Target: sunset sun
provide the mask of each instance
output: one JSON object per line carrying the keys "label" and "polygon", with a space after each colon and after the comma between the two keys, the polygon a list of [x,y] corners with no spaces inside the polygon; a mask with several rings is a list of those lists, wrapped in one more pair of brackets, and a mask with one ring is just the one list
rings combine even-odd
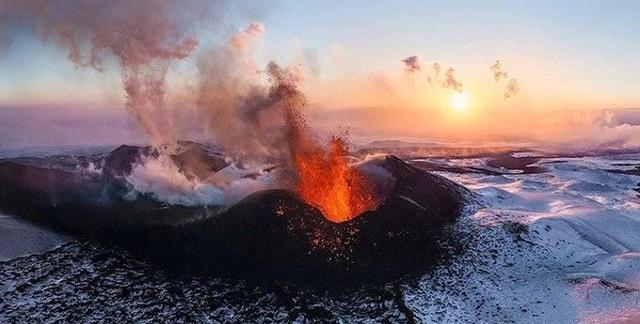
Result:
{"label": "sunset sun", "polygon": [[450,104],[453,109],[457,111],[462,111],[467,109],[469,105],[470,100],[468,94],[464,92],[458,92],[451,96],[450,100]]}

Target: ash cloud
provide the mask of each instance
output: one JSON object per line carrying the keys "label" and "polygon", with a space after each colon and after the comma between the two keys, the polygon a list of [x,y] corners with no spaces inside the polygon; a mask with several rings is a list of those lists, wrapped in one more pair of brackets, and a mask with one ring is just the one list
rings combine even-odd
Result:
{"label": "ash cloud", "polygon": [[445,72],[444,82],[442,84],[444,87],[453,89],[454,90],[460,92],[462,92],[462,83],[458,80],[454,74],[456,69],[450,68]]}
{"label": "ash cloud", "polygon": [[[264,70],[246,69],[247,62],[252,65],[250,57],[251,42],[243,42],[241,47],[236,46],[238,35],[232,37],[228,44],[211,48],[198,57],[197,64],[199,79],[195,96],[198,115],[205,124],[204,128],[209,134],[215,144],[223,148],[236,159],[251,160],[267,163],[281,163],[288,155],[288,148],[282,144],[287,142],[287,131],[290,124],[286,116],[294,100],[297,106],[304,107],[305,99],[295,86],[301,79],[300,71],[294,68],[282,68],[272,62]],[[265,79],[271,84],[267,87],[260,81]],[[243,30],[240,34],[248,35]],[[253,34],[252,40],[258,35]]]}
{"label": "ash cloud", "polygon": [[243,51],[250,47],[253,40],[261,36],[265,33],[265,28],[263,24],[258,22],[253,22],[245,28],[240,32],[232,37],[230,41],[230,47],[234,48],[239,51]]}
{"label": "ash cloud", "polygon": [[505,86],[504,91],[504,99],[506,100],[512,97],[517,94],[520,90],[519,84],[516,78],[509,78],[509,73],[505,71],[500,61],[496,59],[496,63],[490,66],[490,70],[493,74],[495,82],[500,82],[508,79]]}
{"label": "ash cloud", "polygon": [[504,96],[505,100],[510,98],[518,93],[520,89],[519,85],[516,79],[510,79],[507,84],[505,88]]}
{"label": "ash cloud", "polygon": [[456,77],[455,73],[455,69],[451,67],[447,68],[443,73],[443,68],[441,64],[437,62],[431,64],[430,74],[426,80],[431,84],[461,92],[463,91],[463,85],[461,81]]}
{"label": "ash cloud", "polygon": [[404,64],[406,72],[410,74],[413,74],[421,70],[421,65],[419,57],[416,55],[412,56],[410,56],[402,60]]}
{"label": "ash cloud", "polygon": [[[257,188],[272,187],[271,174],[261,173],[259,168],[246,167],[250,163],[275,165],[286,174],[277,181],[295,181],[301,172],[296,167],[293,157],[322,151],[326,148],[313,137],[302,110],[306,104],[306,98],[297,88],[303,77],[299,67],[282,67],[272,62],[263,70],[257,70],[251,56],[252,43],[264,33],[264,25],[255,22],[238,32],[225,43],[202,52],[196,59],[197,84],[186,101],[198,111],[193,117],[202,122],[210,140],[236,161],[244,161],[234,169],[218,170],[205,178],[186,173],[172,158],[178,147],[175,119],[166,102],[167,85],[166,78],[171,65],[192,55],[199,43],[190,33],[191,24],[181,12],[188,3],[168,0],[60,1],[33,0],[29,1],[8,0],[0,4],[0,30],[16,22],[28,25],[45,41],[50,41],[67,50],[69,60],[77,66],[103,70],[106,58],[114,58],[120,68],[123,87],[127,101],[126,107],[150,137],[159,154],[143,159],[125,178],[132,188],[132,194],[144,194],[169,203],[185,205],[224,203]],[[252,176],[241,175],[248,171]]]}
{"label": "ash cloud", "polygon": [[[119,65],[128,109],[150,137],[159,154],[148,158],[134,168],[126,179],[136,193],[148,194],[159,200],[182,205],[220,203],[243,195],[249,190],[274,185],[263,179],[258,169],[247,168],[248,161],[289,166],[291,157],[292,137],[296,135],[296,143],[302,143],[307,135],[307,127],[301,112],[306,100],[295,85],[301,80],[300,70],[293,68],[283,68],[271,62],[262,72],[256,68],[250,54],[252,43],[265,32],[264,26],[256,21],[234,35],[225,43],[202,53],[195,62],[198,72],[197,86],[186,102],[196,107],[197,113],[191,117],[204,122],[208,138],[233,157],[243,160],[243,166],[233,170],[219,171],[204,179],[185,174],[170,157],[178,147],[175,120],[165,101],[167,89],[166,77],[171,64],[191,56],[199,42],[188,33],[193,22],[185,20],[192,15],[180,15],[186,9],[198,9],[185,2],[165,0],[117,1],[25,1],[12,0],[0,3],[0,31],[14,23],[28,24],[43,41],[51,41],[67,50],[69,60],[79,67],[87,67],[102,71],[106,57],[113,57]],[[247,170],[253,175],[245,178],[238,170]]]}
{"label": "ash cloud", "polygon": [[503,70],[502,65],[498,59],[495,64],[491,66],[490,65],[490,69],[493,73],[495,81],[500,81],[500,80],[508,78],[508,73]]}
{"label": "ash cloud", "polygon": [[103,61],[107,55],[114,56],[120,67],[123,86],[127,100],[126,107],[150,136],[155,145],[172,143],[175,139],[171,131],[171,119],[165,111],[166,77],[171,62],[184,59],[192,53],[198,44],[197,40],[188,33],[189,27],[192,22],[179,15],[183,10],[195,9],[197,2],[193,1],[182,2],[166,0],[151,0],[131,1],[125,0],[99,1],[85,1],[5,0],[0,7],[0,30],[7,30],[10,25],[17,23],[29,26],[33,32],[44,41],[51,41],[67,50],[69,60],[79,67],[89,67],[102,71],[104,67]]}
{"label": "ash cloud", "polygon": [[[160,156],[148,159],[138,166],[127,179],[133,187],[134,192],[150,194],[156,199],[175,204],[230,204],[257,190],[277,187],[291,180],[287,172],[291,170],[291,152],[293,137],[302,138],[306,136],[305,121],[299,110],[305,105],[305,98],[296,88],[301,79],[299,71],[293,68],[283,68],[272,62],[262,70],[257,69],[250,55],[253,44],[264,32],[264,27],[259,23],[253,23],[234,35],[225,43],[203,51],[197,58],[198,79],[194,95],[194,104],[197,110],[196,119],[188,123],[201,123],[209,141],[223,151],[234,163],[205,177],[194,177],[177,168],[166,157],[171,151],[161,152]],[[271,165],[269,171],[265,171],[264,165]]]}

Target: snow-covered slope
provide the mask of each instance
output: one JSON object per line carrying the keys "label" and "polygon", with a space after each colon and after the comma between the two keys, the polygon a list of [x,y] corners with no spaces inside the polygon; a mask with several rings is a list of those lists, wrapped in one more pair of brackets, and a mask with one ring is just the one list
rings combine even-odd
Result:
{"label": "snow-covered slope", "polygon": [[18,257],[45,252],[61,245],[71,240],[71,238],[58,234],[44,228],[38,227],[20,219],[6,215],[0,214],[0,262],[14,259]]}
{"label": "snow-covered slope", "polygon": [[[626,320],[637,320],[640,312],[640,199],[637,190],[640,177],[610,170],[625,171],[640,163],[640,156],[636,155],[620,156],[542,159],[533,165],[543,168],[544,172],[524,175],[516,172],[500,175],[486,175],[479,173],[440,173],[481,195],[479,207],[471,212],[462,228],[471,234],[467,250],[450,264],[444,265],[434,273],[423,278],[417,288],[409,288],[405,293],[408,306],[422,319],[428,321],[454,321],[577,322],[616,322]],[[448,165],[486,167],[484,159],[468,160],[447,160]]]}

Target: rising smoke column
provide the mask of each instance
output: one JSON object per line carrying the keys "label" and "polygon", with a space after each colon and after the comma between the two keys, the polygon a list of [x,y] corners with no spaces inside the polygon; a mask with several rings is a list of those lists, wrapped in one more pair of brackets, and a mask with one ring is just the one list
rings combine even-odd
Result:
{"label": "rising smoke column", "polygon": [[437,62],[431,63],[431,74],[427,77],[427,81],[431,84],[445,88],[451,89],[455,91],[462,92],[463,90],[463,85],[461,81],[455,76],[455,69],[450,67],[446,69],[444,73],[442,73],[443,68],[441,64]]}
{"label": "rising smoke column", "polygon": [[[256,71],[249,53],[253,41],[262,34],[265,28],[258,24],[252,24],[232,37],[228,43],[208,50],[198,58],[198,67],[200,75],[197,105],[207,122],[207,128],[214,142],[237,159],[278,165],[280,170],[279,184],[295,190],[304,201],[320,209],[327,218],[336,222],[345,221],[367,210],[376,208],[377,202],[373,197],[373,188],[363,174],[347,161],[347,144],[343,137],[333,136],[327,146],[316,140],[303,112],[307,100],[297,86],[302,80],[299,68],[284,68],[271,61],[263,71]],[[267,77],[268,87],[259,82],[262,77]]]}
{"label": "rising smoke column", "polygon": [[451,68],[449,68],[445,73],[444,81],[441,83],[443,87],[452,89],[459,92],[462,92],[462,83],[455,77],[454,72],[455,74],[455,69]]}
{"label": "rising smoke column", "polygon": [[[264,70],[270,82],[270,88],[265,92],[258,92],[255,88],[247,93],[247,98],[231,100],[238,105],[225,108],[219,106],[209,107],[214,110],[225,109],[226,125],[233,125],[243,131],[239,136],[224,139],[224,148],[251,158],[266,160],[279,164],[283,172],[281,181],[288,183],[301,197],[307,203],[321,210],[327,219],[336,222],[346,221],[368,210],[375,209],[379,202],[375,199],[374,188],[365,176],[355,167],[349,164],[347,158],[347,144],[343,137],[332,136],[328,146],[324,145],[315,139],[303,113],[302,109],[306,104],[306,99],[296,86],[300,79],[295,70],[283,68],[272,62]],[[218,133],[226,129],[225,124],[211,123]]]}
{"label": "rising smoke column", "polygon": [[[509,78],[509,74],[503,69],[502,65],[498,59],[495,64],[491,65],[489,69],[492,71],[495,81],[498,82]],[[507,81],[504,92],[504,99],[506,100],[510,98],[519,92],[520,88],[517,79],[512,78]]]}
{"label": "rising smoke column", "polygon": [[510,79],[507,84],[505,88],[504,96],[505,100],[510,98],[519,92],[520,88],[518,83],[516,79]]}
{"label": "rising smoke column", "polygon": [[[329,219],[336,221],[346,220],[376,206],[372,198],[372,188],[358,170],[347,163],[345,142],[338,137],[332,138],[330,148],[313,139],[301,110],[305,103],[304,97],[296,87],[301,75],[294,69],[284,69],[271,62],[261,74],[270,78],[270,88],[255,81],[257,73],[247,52],[253,40],[264,32],[264,26],[255,23],[242,30],[223,46],[214,48],[199,58],[197,65],[200,76],[196,102],[201,114],[199,118],[207,121],[214,140],[225,150],[250,161],[276,163],[292,173],[295,183],[294,187],[304,200],[322,210]],[[165,0],[61,1],[33,0],[6,0],[0,3],[0,30],[5,30],[11,24],[17,22],[29,25],[43,40],[54,42],[68,51],[68,59],[78,66],[102,70],[104,56],[109,55],[115,58],[121,69],[123,86],[127,99],[127,107],[149,134],[156,145],[175,144],[171,117],[164,111],[166,87],[165,78],[171,63],[191,55],[198,43],[194,38],[187,35],[189,23],[178,14],[185,2]],[[149,161],[128,179],[140,192],[177,192],[181,194],[166,196],[167,200],[191,204],[220,194],[217,189],[180,175],[181,171],[168,160],[164,151],[157,159]],[[153,186],[153,179],[165,179],[161,187]],[[323,198],[328,192],[331,199]]]}
{"label": "rising smoke column", "polygon": [[230,41],[230,46],[238,50],[244,50],[250,47],[252,40],[264,34],[265,30],[264,25],[258,22],[254,22],[250,24],[239,33],[233,36]]}
{"label": "rising smoke column", "polygon": [[[101,71],[104,67],[103,61],[108,57],[114,57],[120,68],[123,86],[127,100],[127,108],[146,131],[156,146],[168,145],[172,152],[175,141],[173,118],[165,108],[166,76],[172,62],[186,58],[193,52],[198,42],[187,34],[193,22],[186,18],[207,16],[209,7],[200,1],[143,0],[139,1],[119,0],[112,1],[88,0],[53,1],[41,0],[11,0],[0,2],[0,32],[15,23],[28,25],[42,40],[53,42],[67,50],[69,60],[79,67],[89,67]],[[225,130],[214,134],[222,138],[221,143],[231,151],[244,145],[258,157],[282,148],[284,136],[269,137],[282,131],[275,128],[285,123],[269,123],[269,128],[262,127],[266,120],[278,119],[277,115],[261,111],[270,108],[268,90],[244,80],[255,75],[255,68],[246,54],[253,40],[265,31],[260,23],[253,23],[241,31],[209,59],[216,62],[213,68],[207,68],[210,62],[204,59],[199,64],[203,78],[202,94],[197,100],[200,105],[219,114],[205,115],[199,110],[195,119],[208,119],[217,126],[209,128]],[[212,199],[219,202],[227,197],[226,188],[246,181],[242,179],[223,179],[231,185],[221,186],[218,178],[208,184],[185,175],[168,157],[169,151],[161,149],[159,157],[144,160],[127,179],[138,192],[150,191],[172,203],[210,203]],[[244,128],[225,122],[242,120]],[[224,139],[244,137],[233,143]],[[224,189],[225,193],[211,194],[218,189]],[[239,132],[247,130],[246,136],[238,136]],[[245,187],[258,187],[251,184]]]}
{"label": "rising smoke column", "polygon": [[441,65],[437,62],[436,62],[431,65],[431,68],[433,72],[433,76],[431,75],[428,76],[427,81],[430,83],[428,84],[433,84],[434,82],[438,82],[438,81],[440,78],[440,74],[442,69]]}
{"label": "rising smoke column", "polygon": [[187,21],[178,17],[178,12],[193,3],[189,1],[182,2],[166,0],[141,0],[137,1],[121,0],[104,0],[84,1],[80,0],[60,1],[36,0],[3,0],[0,4],[0,31],[5,30],[13,23],[27,24],[41,38],[46,41],[53,41],[68,51],[68,57],[76,66],[93,68],[101,72],[105,55],[114,55],[121,69],[123,86],[127,99],[126,107],[135,117],[151,137],[154,144],[170,144],[175,140],[172,131],[171,119],[164,110],[166,87],[165,78],[171,62],[183,59],[190,55],[198,43],[196,39],[187,35]]}
{"label": "rising smoke column", "polygon": [[404,62],[406,72],[410,74],[416,73],[416,72],[420,71],[421,67],[421,65],[418,55],[413,55],[415,56],[410,56],[402,60],[403,64]]}
{"label": "rising smoke column", "polygon": [[206,130],[217,145],[223,148],[236,159],[257,161],[261,163],[280,164],[289,154],[287,148],[281,143],[286,143],[286,110],[281,106],[269,87],[259,82],[261,77],[265,77],[274,84],[283,82],[283,78],[297,78],[297,74],[288,69],[286,74],[275,68],[275,63],[270,64],[265,70],[259,71],[250,57],[251,44],[264,33],[264,27],[258,23],[254,23],[232,36],[228,43],[206,50],[196,59],[199,77],[196,96],[196,104]]}
{"label": "rising smoke column", "polygon": [[490,65],[490,69],[493,73],[495,81],[500,81],[500,80],[508,78],[508,73],[504,71],[503,72],[502,66],[499,60],[497,60],[495,64],[491,66]]}

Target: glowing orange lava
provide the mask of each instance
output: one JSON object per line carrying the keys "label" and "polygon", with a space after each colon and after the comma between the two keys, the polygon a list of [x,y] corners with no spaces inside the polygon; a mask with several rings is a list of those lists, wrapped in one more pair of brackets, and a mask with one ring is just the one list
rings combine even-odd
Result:
{"label": "glowing orange lava", "polygon": [[347,145],[343,139],[338,136],[332,136],[327,148],[313,138],[305,117],[301,110],[306,101],[303,94],[298,90],[295,84],[296,78],[274,64],[269,64],[268,70],[274,84],[270,90],[270,97],[284,109],[285,115],[286,137],[296,182],[295,189],[304,201],[308,204],[318,208],[327,219],[334,222],[342,222],[347,221],[369,210],[374,210],[378,204],[374,194],[374,187],[360,171],[347,162]]}
{"label": "glowing orange lava", "polygon": [[346,143],[339,137],[333,136],[330,141],[328,149],[323,147],[316,143],[312,145],[307,144],[304,150],[293,150],[293,161],[298,174],[298,191],[305,202],[319,209],[328,220],[335,222],[342,222],[347,221],[366,211],[375,209],[378,203],[375,198],[373,187],[362,173],[354,167],[349,165],[346,159],[347,153]]}

